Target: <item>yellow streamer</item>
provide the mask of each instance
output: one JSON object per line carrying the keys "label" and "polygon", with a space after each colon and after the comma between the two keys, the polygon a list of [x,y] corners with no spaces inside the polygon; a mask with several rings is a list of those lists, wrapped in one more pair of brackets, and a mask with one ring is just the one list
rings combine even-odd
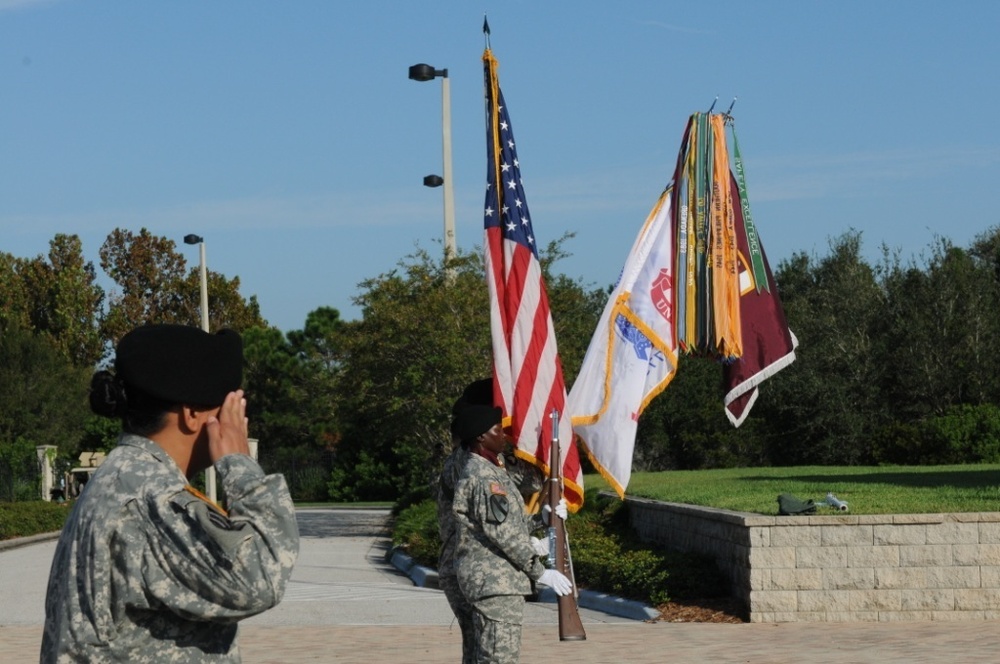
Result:
{"label": "yellow streamer", "polygon": [[713,316],[716,349],[722,357],[738,357],[742,355],[742,346],[739,301],[740,297],[737,246],[729,173],[729,157],[725,137],[724,115],[710,115],[714,142],[711,217],[711,276],[713,292]]}

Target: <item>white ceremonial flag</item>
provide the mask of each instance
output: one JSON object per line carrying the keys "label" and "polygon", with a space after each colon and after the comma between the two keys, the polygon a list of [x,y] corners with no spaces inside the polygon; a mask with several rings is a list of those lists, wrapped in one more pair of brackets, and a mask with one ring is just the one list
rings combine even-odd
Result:
{"label": "white ceremonial flag", "polygon": [[677,351],[674,330],[674,298],[675,256],[671,217],[671,191],[667,188],[648,217],[629,254],[618,283],[608,301],[567,401],[567,413],[571,416],[574,432],[581,439],[592,462],[622,498],[630,477],[638,418],[650,401],[667,386],[676,373]]}

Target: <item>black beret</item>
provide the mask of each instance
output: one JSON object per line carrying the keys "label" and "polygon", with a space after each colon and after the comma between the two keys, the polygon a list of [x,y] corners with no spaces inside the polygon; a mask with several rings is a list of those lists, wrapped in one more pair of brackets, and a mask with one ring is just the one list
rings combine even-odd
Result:
{"label": "black beret", "polygon": [[469,441],[486,432],[494,426],[502,422],[502,408],[477,404],[470,404],[460,409],[453,420],[451,428],[454,436],[461,441]]}
{"label": "black beret", "polygon": [[180,325],[158,324],[136,328],[124,336],[118,344],[115,362],[116,372],[125,385],[153,397],[172,403],[213,406],[222,405],[227,394],[239,388],[242,381],[243,358],[242,341],[239,333],[226,329],[212,335],[198,328]]}
{"label": "black beret", "polygon": [[468,405],[493,405],[493,382],[492,378],[487,378],[470,383],[463,391],[462,395],[454,403],[452,409],[452,416],[457,415],[460,409]]}

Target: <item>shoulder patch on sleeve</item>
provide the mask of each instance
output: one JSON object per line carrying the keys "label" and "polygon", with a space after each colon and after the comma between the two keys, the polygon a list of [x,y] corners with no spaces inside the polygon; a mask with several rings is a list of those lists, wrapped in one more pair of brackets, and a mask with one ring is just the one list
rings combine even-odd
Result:
{"label": "shoulder patch on sleeve", "polygon": [[508,499],[506,495],[493,494],[489,496],[487,520],[500,525],[506,521],[510,509]]}
{"label": "shoulder patch on sleeve", "polygon": [[225,551],[231,554],[245,541],[252,535],[246,528],[245,524],[233,522],[204,502],[194,505],[194,516],[205,532],[212,539]]}
{"label": "shoulder patch on sleeve", "polygon": [[246,528],[246,524],[231,521],[225,513],[214,504],[200,498],[196,492],[184,491],[174,497],[173,502],[179,506],[193,518],[204,534],[228,554],[232,553],[247,539],[253,535]]}
{"label": "shoulder patch on sleeve", "polygon": [[490,482],[490,491],[492,495],[506,496],[507,493],[501,482]]}

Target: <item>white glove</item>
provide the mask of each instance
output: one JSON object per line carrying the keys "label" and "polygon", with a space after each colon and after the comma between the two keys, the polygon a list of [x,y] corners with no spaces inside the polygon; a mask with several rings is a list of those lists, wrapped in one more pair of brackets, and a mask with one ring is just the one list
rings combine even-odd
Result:
{"label": "white glove", "polygon": [[541,557],[548,556],[550,548],[548,539],[542,539],[531,537],[530,540],[531,545],[536,555]]}
{"label": "white glove", "polygon": [[551,587],[558,595],[563,596],[569,595],[573,589],[572,583],[565,575],[558,571],[553,569],[546,569],[538,580],[539,583]]}
{"label": "white glove", "polygon": [[[564,498],[560,500],[556,507],[555,512],[564,522],[568,516],[567,504]],[[546,503],[542,508],[542,518],[545,525],[551,525],[551,520],[550,516],[552,512],[552,508]]]}

